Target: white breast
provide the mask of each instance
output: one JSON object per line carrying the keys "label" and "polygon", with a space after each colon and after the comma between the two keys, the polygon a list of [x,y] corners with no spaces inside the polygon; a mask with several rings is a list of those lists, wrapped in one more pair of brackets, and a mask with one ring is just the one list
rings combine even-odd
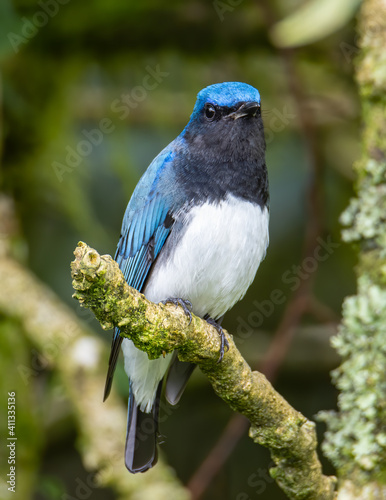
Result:
{"label": "white breast", "polygon": [[208,314],[215,319],[220,317],[243,297],[254,278],[260,263],[265,255],[269,240],[268,230],[269,214],[268,209],[228,195],[226,200],[216,203],[208,203],[192,208],[186,216],[187,227],[178,241],[169,236],[165,249],[156,264],[144,294],[155,303],[169,297],[177,297],[190,300],[195,314],[202,316]]}
{"label": "white breast", "polygon": [[[254,278],[260,263],[265,255],[269,240],[268,231],[269,214],[267,208],[262,209],[258,206],[246,201],[242,201],[229,195],[226,200],[218,203],[208,203],[192,208],[188,213],[183,215],[186,227],[181,234],[171,234],[156,263],[144,292],[147,298],[156,303],[168,298],[180,298],[190,300],[193,306],[193,312],[202,317],[206,314],[215,319],[220,317],[243,297]],[[163,377],[170,362],[170,355],[150,362],[145,352],[138,350],[130,340],[124,339],[122,345],[125,361],[125,370],[131,382],[137,403],[143,411],[150,411],[154,400],[158,383]]]}

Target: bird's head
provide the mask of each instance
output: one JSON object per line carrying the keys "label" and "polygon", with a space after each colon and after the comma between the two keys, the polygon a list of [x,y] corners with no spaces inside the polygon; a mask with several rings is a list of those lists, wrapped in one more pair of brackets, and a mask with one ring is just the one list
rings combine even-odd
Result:
{"label": "bird's head", "polygon": [[252,118],[260,115],[260,95],[257,89],[247,84],[239,82],[226,82],[209,86],[205,88],[198,93],[197,98],[190,121],[198,121],[202,123],[209,123],[221,121],[233,121],[242,118]]}
{"label": "bird's head", "polygon": [[250,85],[239,82],[226,82],[212,85],[205,88],[198,93],[196,102],[188,124],[185,129],[186,134],[192,140],[201,140],[205,137],[204,142],[209,146],[222,141],[224,147],[232,142],[243,140],[247,140],[250,135],[264,141],[263,127],[260,108],[261,104],[259,91]]}
{"label": "bird's head", "polygon": [[247,84],[238,82],[227,82],[212,85],[200,91],[190,119],[176,144],[174,163],[174,170],[178,175],[180,186],[184,184],[184,193],[191,199],[219,199],[231,192],[245,199],[260,200],[263,205],[268,201],[268,185],[265,158],[265,146],[264,131],[260,108],[260,95],[257,89]]}

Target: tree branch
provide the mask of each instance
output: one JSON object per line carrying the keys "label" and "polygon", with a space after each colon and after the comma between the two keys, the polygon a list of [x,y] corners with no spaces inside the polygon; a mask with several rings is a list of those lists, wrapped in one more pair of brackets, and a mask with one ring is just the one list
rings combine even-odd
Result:
{"label": "tree branch", "polygon": [[316,452],[315,424],[291,407],[285,399],[275,391],[264,375],[256,371],[252,371],[237,349],[230,335],[225,333],[230,346],[222,362],[218,363],[220,339],[216,329],[200,318],[193,315],[191,323],[182,310],[172,305],[154,304],[127,284],[116,262],[109,255],[101,256],[81,241],[74,252],[75,260],[71,266],[75,295],[81,305],[92,310],[104,329],[109,329],[116,325],[120,328],[122,336],[129,338],[152,359],[177,349],[181,360],[196,363],[208,378],[217,394],[234,410],[244,415],[251,421],[250,436],[254,441],[269,448],[276,466],[269,471],[290,499],[305,499],[332,500],[334,496],[335,477],[323,476]]}

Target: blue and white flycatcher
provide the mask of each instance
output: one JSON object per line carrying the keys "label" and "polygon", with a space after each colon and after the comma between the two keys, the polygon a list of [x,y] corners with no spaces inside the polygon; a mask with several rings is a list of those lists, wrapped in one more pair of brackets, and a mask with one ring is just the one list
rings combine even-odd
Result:
{"label": "blue and white flycatcher", "polygon": [[[225,313],[244,296],[252,282],[268,246],[269,199],[268,180],[265,158],[265,144],[259,91],[251,86],[237,81],[212,85],[200,91],[189,122],[179,136],[173,141],[153,160],[136,187],[125,212],[119,241],[115,257],[129,285],[140,291],[152,302],[172,301],[215,325],[222,339],[219,359],[223,357],[226,344],[220,324]],[[105,391],[105,400],[109,394],[120,347],[123,349],[125,370],[129,379],[130,389],[125,459],[126,467],[133,473],[146,471],[156,463],[159,401],[162,382],[166,377],[165,395],[170,404],[176,404],[195,366],[178,360],[177,356],[170,354],[155,360],[149,360],[147,354],[137,349],[130,339],[122,338],[116,328],[113,339]]]}

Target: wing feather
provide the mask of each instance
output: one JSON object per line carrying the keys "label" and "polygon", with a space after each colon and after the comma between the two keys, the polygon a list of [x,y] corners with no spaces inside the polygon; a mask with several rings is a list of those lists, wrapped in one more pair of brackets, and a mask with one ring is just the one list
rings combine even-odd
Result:
{"label": "wing feather", "polygon": [[[172,160],[172,144],[155,158],[145,175],[140,180],[127,207],[123,221],[121,235],[117,248],[115,259],[118,263],[128,284],[137,290],[141,291],[155,261],[172,229],[172,215],[167,200],[154,188],[161,172]],[[116,328],[113,336],[104,396],[104,400],[109,396],[116,364],[122,341],[118,328]]]}

